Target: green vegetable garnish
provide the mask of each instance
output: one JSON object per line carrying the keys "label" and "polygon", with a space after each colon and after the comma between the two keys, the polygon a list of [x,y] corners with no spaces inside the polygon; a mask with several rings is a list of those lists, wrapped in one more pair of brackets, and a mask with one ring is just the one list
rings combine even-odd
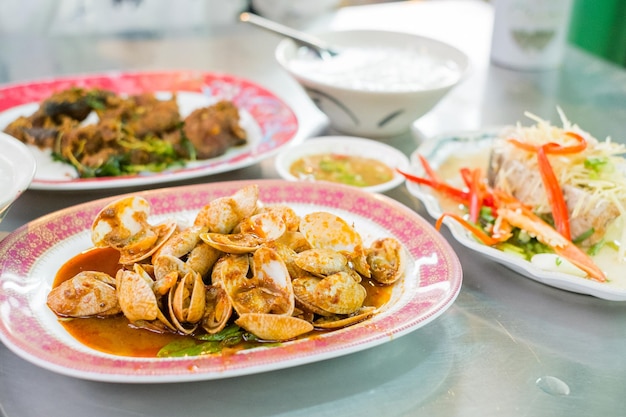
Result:
{"label": "green vegetable garnish", "polygon": [[605,242],[603,238],[602,240],[593,245],[587,250],[587,254],[591,256],[593,256],[597,255],[600,250],[605,244]]}
{"label": "green vegetable garnish", "polygon": [[365,186],[367,185],[359,175],[354,173],[347,159],[338,157],[323,158],[319,164],[320,169],[325,172],[331,174],[334,181],[356,186]]}
{"label": "green vegetable garnish", "polygon": [[232,325],[215,334],[204,334],[188,338],[177,340],[166,345],[159,350],[156,357],[172,357],[195,356],[206,354],[220,353],[223,349],[236,346],[245,349],[262,346],[275,346],[279,343],[263,343],[255,336],[236,325]]}
{"label": "green vegetable garnish", "polygon": [[594,228],[591,228],[589,229],[571,241],[575,244],[578,244],[582,242],[587,239],[594,234],[595,230]]}
{"label": "green vegetable garnish", "polygon": [[584,167],[591,170],[596,172],[600,172],[608,163],[608,158],[604,157],[590,157],[584,160]]}

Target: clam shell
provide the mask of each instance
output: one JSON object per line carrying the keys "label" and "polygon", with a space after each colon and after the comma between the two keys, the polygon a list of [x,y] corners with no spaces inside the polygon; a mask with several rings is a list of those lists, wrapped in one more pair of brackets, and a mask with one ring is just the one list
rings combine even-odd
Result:
{"label": "clam shell", "polygon": [[322,276],[331,275],[346,269],[348,261],[347,257],[335,250],[322,248],[317,248],[315,249],[310,249],[299,253],[294,256],[294,261],[297,266],[304,270],[316,275]]}
{"label": "clam shell", "polygon": [[320,318],[313,322],[314,327],[316,328],[328,330],[333,330],[349,326],[368,319],[374,315],[376,308],[371,306],[361,308],[354,313],[346,316],[336,315]]}
{"label": "clam shell", "polygon": [[261,339],[269,341],[283,341],[295,338],[314,330],[313,325],[306,321],[295,317],[283,315],[255,313],[242,314],[235,322],[238,325]]}

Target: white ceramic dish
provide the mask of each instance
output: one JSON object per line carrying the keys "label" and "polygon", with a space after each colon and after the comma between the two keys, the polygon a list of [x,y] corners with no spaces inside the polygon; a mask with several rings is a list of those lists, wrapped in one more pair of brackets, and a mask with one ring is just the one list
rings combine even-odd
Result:
{"label": "white ceramic dish", "polygon": [[203,205],[218,197],[229,195],[251,183],[259,184],[260,202],[287,204],[301,215],[320,210],[328,211],[341,216],[358,230],[367,246],[376,238],[391,235],[398,239],[406,250],[408,259],[404,277],[395,284],[389,301],[372,318],[343,329],[264,348],[245,350],[226,354],[171,358],[142,358],[117,356],[90,349],[72,337],[46,305],[46,300],[57,271],[67,260],[92,246],[90,229],[94,216],[109,202],[119,197],[103,199],[55,212],[21,227],[0,242],[0,340],[10,349],[27,360],[47,369],[78,378],[115,382],[152,383],[216,379],[269,371],[323,360],[348,354],[394,340],[429,323],[449,308],[461,289],[462,271],[458,258],[448,243],[426,220],[407,207],[387,197],[364,192],[355,188],[329,183],[297,183],[280,180],[260,180],[213,183],[148,191],[135,194],[147,198],[151,205],[151,223],[174,217],[182,221],[191,221]]}
{"label": "white ceramic dish", "polygon": [[11,204],[27,189],[31,182],[35,173],[36,165],[35,159],[29,150],[26,145],[11,136],[0,132],[0,220],[1,220]]}
{"label": "white ceramic dish", "polygon": [[331,126],[343,133],[350,135],[381,138],[397,135],[408,131],[413,122],[428,112],[454,87],[465,78],[469,68],[469,58],[461,51],[441,41],[408,33],[374,30],[347,30],[318,33],[315,35],[342,52],[339,56],[324,61],[308,58],[292,40],[286,39],[280,42],[275,51],[276,60],[301,85],[312,100],[329,118]]}
{"label": "white ceramic dish", "polygon": [[77,76],[2,86],[0,92],[0,131],[18,117],[32,114],[37,109],[40,102],[54,92],[76,86],[88,88],[99,87],[123,94],[135,94],[151,92],[167,95],[176,92],[181,115],[184,117],[197,108],[215,103],[219,99],[232,100],[240,111],[240,124],[247,132],[248,140],[246,145],[229,149],[223,156],[190,163],[184,167],[159,172],[128,176],[89,178],[78,178],[73,167],[53,160],[49,151],[42,151],[33,146],[29,146],[37,161],[37,169],[30,188],[45,190],[89,190],[144,186],[212,175],[249,166],[275,154],[284,146],[295,140],[298,129],[297,118],[291,109],[280,99],[266,89],[247,80],[224,74],[217,74],[198,71],[111,73],[99,75]]}
{"label": "white ceramic dish", "polygon": [[360,188],[365,191],[372,192],[384,192],[396,187],[404,182],[404,177],[396,171],[394,168],[407,169],[409,165],[409,159],[399,150],[383,143],[373,140],[363,138],[344,136],[324,136],[326,137],[310,138],[297,145],[284,148],[276,157],[275,166],[280,176],[284,179],[291,181],[298,181],[302,180],[290,173],[290,167],[295,161],[305,156],[329,153],[356,156],[375,159],[394,169],[394,176],[392,180],[378,185]]}
{"label": "white ceramic dish", "polygon": [[[457,222],[449,218],[444,219],[444,223],[450,230],[455,239],[468,248],[517,272],[522,275],[550,286],[577,293],[590,295],[607,300],[626,301],[626,276],[619,276],[609,277],[610,281],[603,283],[560,272],[546,271],[525,260],[480,243],[462,226]],[[424,155],[433,167],[437,167],[450,158],[461,155],[466,162],[463,166],[474,167],[470,164],[484,164],[485,169],[492,142],[496,136],[498,129],[480,131],[452,133],[435,137],[425,142],[415,150],[411,156],[411,172],[421,176],[423,171],[416,155]],[[437,197],[428,187],[421,186],[408,180],[406,185],[409,192],[422,201],[429,214],[436,219],[440,217],[443,212]],[[619,268],[612,267],[606,269],[615,270]]]}

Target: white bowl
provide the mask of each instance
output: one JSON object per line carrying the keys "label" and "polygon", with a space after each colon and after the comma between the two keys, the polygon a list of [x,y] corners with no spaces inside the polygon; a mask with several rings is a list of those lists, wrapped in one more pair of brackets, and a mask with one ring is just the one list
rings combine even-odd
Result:
{"label": "white bowl", "polygon": [[277,45],[275,57],[279,63],[305,90],[314,103],[328,116],[331,126],[341,132],[352,135],[381,138],[397,135],[408,131],[413,122],[428,112],[456,85],[465,77],[469,67],[469,59],[463,52],[443,42],[413,34],[373,30],[330,31],[315,35],[341,51],[338,56],[328,60],[320,60],[291,40],[286,38]]}
{"label": "white bowl", "polygon": [[406,155],[391,146],[372,140],[363,138],[343,136],[327,136],[308,139],[298,145],[285,148],[276,156],[275,166],[281,178],[291,181],[311,181],[311,179],[302,179],[290,174],[290,168],[295,161],[307,155],[316,155],[328,153],[376,159],[388,166],[394,171],[394,176],[390,181],[377,185],[365,187],[357,187],[363,190],[371,192],[383,192],[394,188],[403,183],[405,178],[397,172],[396,168],[406,170],[410,164]]}
{"label": "white bowl", "polygon": [[256,13],[272,20],[286,24],[300,23],[319,16],[332,10],[340,4],[341,0],[252,0],[251,3]]}
{"label": "white bowl", "polygon": [[15,138],[0,131],[0,148],[2,151],[0,154],[0,220],[4,217],[9,207],[29,186],[35,174],[36,164],[34,156],[27,146]]}

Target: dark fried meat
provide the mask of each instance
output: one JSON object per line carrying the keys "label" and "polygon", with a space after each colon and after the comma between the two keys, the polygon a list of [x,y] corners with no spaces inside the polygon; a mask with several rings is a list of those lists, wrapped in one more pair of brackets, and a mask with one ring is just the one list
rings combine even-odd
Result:
{"label": "dark fried meat", "polygon": [[[184,120],[180,116],[176,94],[166,100],[160,100],[153,93],[148,93],[125,97],[104,90],[73,88],[54,94],[44,101],[32,115],[18,118],[8,125],[5,132],[28,144],[37,146],[42,149],[51,149],[67,162],[75,166],[80,175],[91,175],[106,163],[139,166],[167,166],[187,159],[206,159],[224,154],[228,148],[246,143],[246,132],[239,126],[239,112],[232,102],[222,101],[208,107],[196,110]],[[93,111],[98,117],[98,122],[89,124],[80,123]]]}
{"label": "dark fried meat", "polygon": [[66,131],[74,128],[89,115],[94,105],[105,100],[113,93],[104,90],[92,89],[71,88],[53,94],[41,103],[36,112],[27,117],[21,116],[9,124],[4,131],[25,143],[37,146],[42,149],[53,147],[55,140],[60,132]]}
{"label": "dark fried meat", "polygon": [[39,115],[35,114],[30,117],[19,117],[8,125],[4,130],[4,132],[14,137],[27,144],[36,146],[41,149],[52,148],[58,135],[62,131],[73,129],[74,127],[78,126],[78,122],[68,117],[64,117],[60,118],[60,123],[54,123],[50,118],[44,118],[38,119]]}
{"label": "dark fried meat", "polygon": [[62,155],[66,158],[70,159],[73,157],[79,159],[81,164],[87,167],[96,167],[101,165],[111,156],[121,151],[117,141],[121,133],[120,123],[110,119],[101,121],[97,124],[91,124],[67,131],[60,137],[60,147]]}
{"label": "dark fried meat", "polygon": [[149,103],[141,104],[141,100],[137,101],[137,117],[127,123],[127,129],[137,137],[142,138],[150,134],[157,136],[175,129],[180,125],[181,119],[176,100],[176,96],[169,100],[155,100]]}
{"label": "dark fried meat", "polygon": [[185,136],[195,147],[198,159],[205,159],[215,157],[224,154],[229,147],[242,145],[246,142],[246,133],[239,125],[239,113],[237,108],[231,102],[221,101],[214,105],[196,110],[189,115],[185,120],[183,131]]}
{"label": "dark fried meat", "polygon": [[[43,143],[46,139],[39,139],[39,135],[28,135],[28,130],[39,129],[43,129],[40,127],[33,126],[32,119],[28,117],[20,116],[9,124],[4,130],[4,132],[16,138],[25,143],[33,145],[40,146],[39,144],[42,143],[42,147],[46,147]],[[54,137],[54,134],[50,135]]]}
{"label": "dark fried meat", "polygon": [[143,138],[149,135],[160,136],[177,128],[181,121],[175,94],[170,100],[158,100],[153,94],[145,93],[140,95],[132,96],[126,99],[118,98],[107,101],[107,107],[98,113],[101,120],[108,119],[120,120],[125,126],[129,133],[139,138]]}
{"label": "dark fried meat", "polygon": [[92,110],[94,101],[103,100],[105,96],[113,94],[105,90],[93,89],[89,90],[80,88],[71,88],[53,94],[43,102],[40,107],[40,112],[44,117],[48,117],[58,123],[61,117],[65,116],[78,121],[84,120]]}

